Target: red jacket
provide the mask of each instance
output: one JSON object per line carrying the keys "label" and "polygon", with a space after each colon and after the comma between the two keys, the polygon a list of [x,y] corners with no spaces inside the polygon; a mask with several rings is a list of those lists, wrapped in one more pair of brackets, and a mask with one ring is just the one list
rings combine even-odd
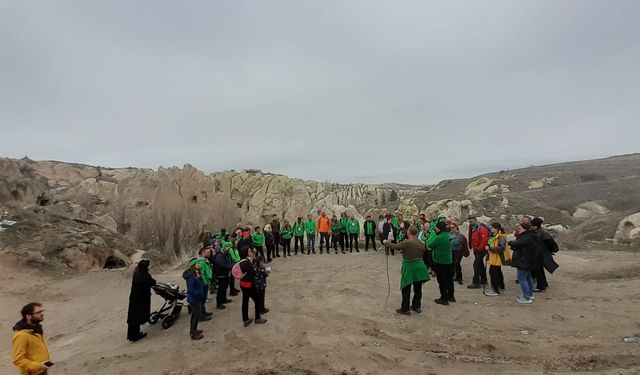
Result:
{"label": "red jacket", "polygon": [[489,232],[486,226],[479,224],[475,230],[469,229],[469,234],[468,238],[470,238],[469,244],[469,248],[474,250],[473,251],[477,253],[481,253],[485,251],[485,248],[488,244],[489,236]]}

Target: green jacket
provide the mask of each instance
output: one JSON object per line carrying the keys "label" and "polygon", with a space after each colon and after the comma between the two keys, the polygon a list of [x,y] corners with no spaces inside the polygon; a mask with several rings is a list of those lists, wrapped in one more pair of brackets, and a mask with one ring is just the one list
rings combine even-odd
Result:
{"label": "green jacket", "polygon": [[364,222],[364,231],[365,235],[375,235],[377,226],[374,220],[369,220]]}
{"label": "green jacket", "polygon": [[208,260],[207,260],[203,258],[197,258],[192,261],[191,264],[198,262],[200,263],[200,271],[203,283],[208,287],[211,286],[212,278],[212,270],[211,265]]}
{"label": "green jacket", "polygon": [[452,264],[452,252],[451,237],[449,232],[441,232],[438,234],[430,237],[427,243],[428,248],[433,252],[433,262],[440,264]]}
{"label": "green jacket", "polygon": [[234,248],[236,247],[231,246],[228,250],[229,255],[231,260],[234,264],[240,261],[240,258],[239,253],[237,249]]}
{"label": "green jacket", "polygon": [[347,233],[347,223],[348,219],[346,218],[341,218],[340,220],[341,226],[340,233]]}
{"label": "green jacket", "polygon": [[293,230],[291,226],[286,227],[282,226],[280,232],[281,238],[285,240],[289,240],[292,238]]}
{"label": "green jacket", "polygon": [[359,234],[360,230],[360,225],[358,220],[354,218],[355,219],[348,219],[347,222],[347,232],[350,234]]}
{"label": "green jacket", "polygon": [[339,222],[336,224],[332,224],[331,228],[332,234],[337,234],[342,232],[343,224]]}
{"label": "green jacket", "polygon": [[392,223],[393,227],[397,229],[398,227],[399,229],[399,220],[398,216],[394,215],[392,218]]}
{"label": "green jacket", "polygon": [[251,236],[252,242],[254,246],[258,246],[262,247],[264,245],[265,241],[265,237],[263,232],[254,232]]}
{"label": "green jacket", "polygon": [[305,229],[304,222],[300,222],[296,221],[293,226],[293,232],[296,237],[300,237],[304,236]]}
{"label": "green jacket", "polygon": [[304,222],[304,226],[305,230],[308,235],[315,235],[316,231],[316,222],[312,219],[311,219]]}

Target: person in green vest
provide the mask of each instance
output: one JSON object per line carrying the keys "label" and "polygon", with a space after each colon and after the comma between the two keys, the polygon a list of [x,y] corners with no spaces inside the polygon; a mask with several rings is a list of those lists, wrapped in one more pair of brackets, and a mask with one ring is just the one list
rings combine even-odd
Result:
{"label": "person in green vest", "polygon": [[443,305],[447,305],[451,302],[456,302],[454,295],[454,286],[453,277],[451,236],[447,228],[447,224],[443,221],[438,221],[434,228],[436,235],[429,238],[427,245],[433,253],[433,268],[436,274],[440,292],[440,297],[433,302]]}
{"label": "person in green vest", "polygon": [[358,239],[360,231],[360,224],[358,220],[353,216],[355,215],[350,215],[347,221],[347,231],[349,239],[349,251],[353,253],[353,244],[355,241],[355,248],[356,252],[359,252],[358,245]]}
{"label": "person in green vest", "polygon": [[301,254],[304,254],[304,231],[305,233],[303,218],[302,216],[299,216],[293,226],[294,244],[294,255],[297,255],[298,251],[298,243],[300,247]]}
{"label": "person in green vest", "polygon": [[347,217],[346,212],[342,212],[340,216],[340,222],[341,226],[340,231],[340,241],[341,247],[344,252],[345,247],[346,248],[348,240],[347,225],[348,218]]}
{"label": "person in green vest", "polygon": [[[421,313],[422,285],[431,279],[427,268],[423,260],[423,255],[426,249],[423,243],[417,239],[417,231],[415,227],[410,227],[408,233],[408,239],[401,243],[395,244],[388,240],[383,241],[384,246],[401,252],[403,258],[402,263],[400,284],[402,295],[402,299],[401,308],[396,310],[396,314],[407,315],[411,315],[410,309],[417,313]],[[410,302],[410,297],[412,286],[414,294],[413,298]]]}
{"label": "person in green vest", "polygon": [[260,226],[255,226],[254,231],[251,235],[251,240],[253,245],[257,252],[258,253],[264,258],[265,255],[264,252],[265,236]]}
{"label": "person in green vest", "polygon": [[[336,215],[333,215],[331,222],[331,238],[332,244],[336,254],[338,254],[338,243],[340,243],[341,251],[343,254],[345,253],[344,248],[344,244],[341,240],[341,233],[342,225],[338,219]],[[326,252],[329,253],[329,251]]]}
{"label": "person in green vest", "polygon": [[377,228],[376,222],[372,220],[370,215],[367,215],[363,226],[365,238],[365,252],[367,252],[370,240],[372,245],[373,250],[377,251],[375,243],[375,236]]}
{"label": "person in green vest", "polygon": [[283,250],[283,256],[285,257],[291,255],[290,250],[290,246],[291,240],[293,233],[293,229],[290,224],[288,220],[285,219],[283,225],[280,229],[280,234]]}
{"label": "person in green vest", "polygon": [[304,226],[307,239],[307,250],[308,248],[307,254],[312,254],[310,253],[316,254],[315,247],[316,226],[316,222],[313,219],[311,214],[308,214],[307,220],[304,222]]}

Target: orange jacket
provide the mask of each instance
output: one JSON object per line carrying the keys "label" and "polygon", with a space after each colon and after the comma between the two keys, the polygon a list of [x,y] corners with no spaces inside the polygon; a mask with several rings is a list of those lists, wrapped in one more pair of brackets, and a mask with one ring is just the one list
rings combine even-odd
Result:
{"label": "orange jacket", "polygon": [[325,216],[320,216],[317,223],[318,232],[321,233],[327,233],[331,232],[331,227],[329,218]]}

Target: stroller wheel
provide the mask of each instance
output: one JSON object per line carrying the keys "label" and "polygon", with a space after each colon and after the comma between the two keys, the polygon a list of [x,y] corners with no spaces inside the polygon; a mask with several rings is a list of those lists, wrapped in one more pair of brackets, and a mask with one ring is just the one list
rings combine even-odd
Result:
{"label": "stroller wheel", "polygon": [[170,315],[166,317],[165,317],[162,322],[162,326],[165,330],[166,329],[170,328],[173,324],[175,320],[176,319],[171,316]]}
{"label": "stroller wheel", "polygon": [[152,325],[157,323],[160,318],[160,317],[158,313],[159,312],[155,312],[151,314],[149,319],[149,323],[152,324]]}

